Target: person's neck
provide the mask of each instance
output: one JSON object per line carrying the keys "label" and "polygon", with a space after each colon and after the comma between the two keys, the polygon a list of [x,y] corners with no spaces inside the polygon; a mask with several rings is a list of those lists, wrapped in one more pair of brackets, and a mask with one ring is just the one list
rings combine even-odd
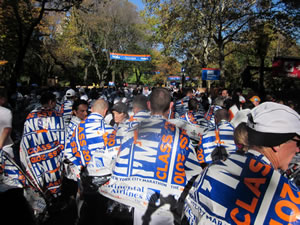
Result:
{"label": "person's neck", "polygon": [[42,108],[46,110],[52,110],[52,108],[47,104],[43,105],[42,104]]}
{"label": "person's neck", "polygon": [[102,116],[103,117],[104,117],[103,113],[96,111],[91,112]]}
{"label": "person's neck", "polygon": [[259,152],[265,156],[271,163],[274,169],[278,169],[279,165],[279,161],[277,156],[273,150],[272,148],[268,147],[260,147],[252,146],[251,149],[252,149]]}
{"label": "person's neck", "polygon": [[168,113],[163,114],[165,113],[157,113],[151,112],[151,115],[154,116],[161,116],[166,119],[168,118],[167,114],[168,116]]}

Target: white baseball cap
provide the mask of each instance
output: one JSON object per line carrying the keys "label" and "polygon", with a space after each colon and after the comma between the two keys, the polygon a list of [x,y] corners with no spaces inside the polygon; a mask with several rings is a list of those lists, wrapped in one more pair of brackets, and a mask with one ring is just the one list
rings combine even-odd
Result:
{"label": "white baseball cap", "polygon": [[239,99],[240,104],[241,103],[245,103],[246,101],[246,99],[242,96],[240,94]]}
{"label": "white baseball cap", "polygon": [[66,92],[66,96],[68,97],[72,97],[75,96],[75,91],[72,89],[68,89]]}
{"label": "white baseball cap", "polygon": [[261,146],[268,146],[270,147],[279,145],[287,141],[297,135],[300,135],[300,117],[298,113],[289,107],[278,103],[270,102],[265,102],[253,108],[248,116],[247,126],[248,130],[249,143],[255,144]]}

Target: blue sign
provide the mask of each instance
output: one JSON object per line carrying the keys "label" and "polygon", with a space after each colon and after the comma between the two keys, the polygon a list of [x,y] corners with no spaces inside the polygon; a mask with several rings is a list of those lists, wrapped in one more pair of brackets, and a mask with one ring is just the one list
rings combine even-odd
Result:
{"label": "blue sign", "polygon": [[149,55],[138,55],[128,54],[114,53],[110,53],[110,59],[122,60],[131,61],[149,61],[151,60],[151,56]]}
{"label": "blue sign", "polygon": [[170,81],[180,81],[182,78],[179,76],[169,76],[168,79]]}
{"label": "blue sign", "polygon": [[220,80],[220,71],[219,69],[211,68],[203,68],[202,71],[202,80]]}
{"label": "blue sign", "polygon": [[[182,80],[182,76],[169,76],[167,80],[170,81],[181,81]],[[185,76],[185,80],[187,81],[191,79],[190,78],[189,76]]]}

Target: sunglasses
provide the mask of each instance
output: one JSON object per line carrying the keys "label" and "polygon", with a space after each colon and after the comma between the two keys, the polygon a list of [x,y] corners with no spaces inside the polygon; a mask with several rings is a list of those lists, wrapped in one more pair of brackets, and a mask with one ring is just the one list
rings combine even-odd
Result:
{"label": "sunglasses", "polygon": [[297,143],[297,147],[300,148],[300,138],[299,140],[297,139],[291,139],[291,140],[296,142]]}

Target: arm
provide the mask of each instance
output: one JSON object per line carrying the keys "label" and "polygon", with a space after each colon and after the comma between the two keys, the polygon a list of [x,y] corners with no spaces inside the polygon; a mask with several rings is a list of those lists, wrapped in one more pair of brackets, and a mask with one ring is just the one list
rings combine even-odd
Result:
{"label": "arm", "polygon": [[0,148],[1,150],[4,146],[6,141],[9,137],[11,133],[12,129],[12,114],[10,110],[1,110],[1,119],[0,117],[1,122],[1,126],[3,129],[1,133],[0,134]]}
{"label": "arm", "polygon": [[12,130],[13,129],[9,127],[5,127],[2,132],[0,138],[0,149],[2,149],[6,140],[10,135]]}

